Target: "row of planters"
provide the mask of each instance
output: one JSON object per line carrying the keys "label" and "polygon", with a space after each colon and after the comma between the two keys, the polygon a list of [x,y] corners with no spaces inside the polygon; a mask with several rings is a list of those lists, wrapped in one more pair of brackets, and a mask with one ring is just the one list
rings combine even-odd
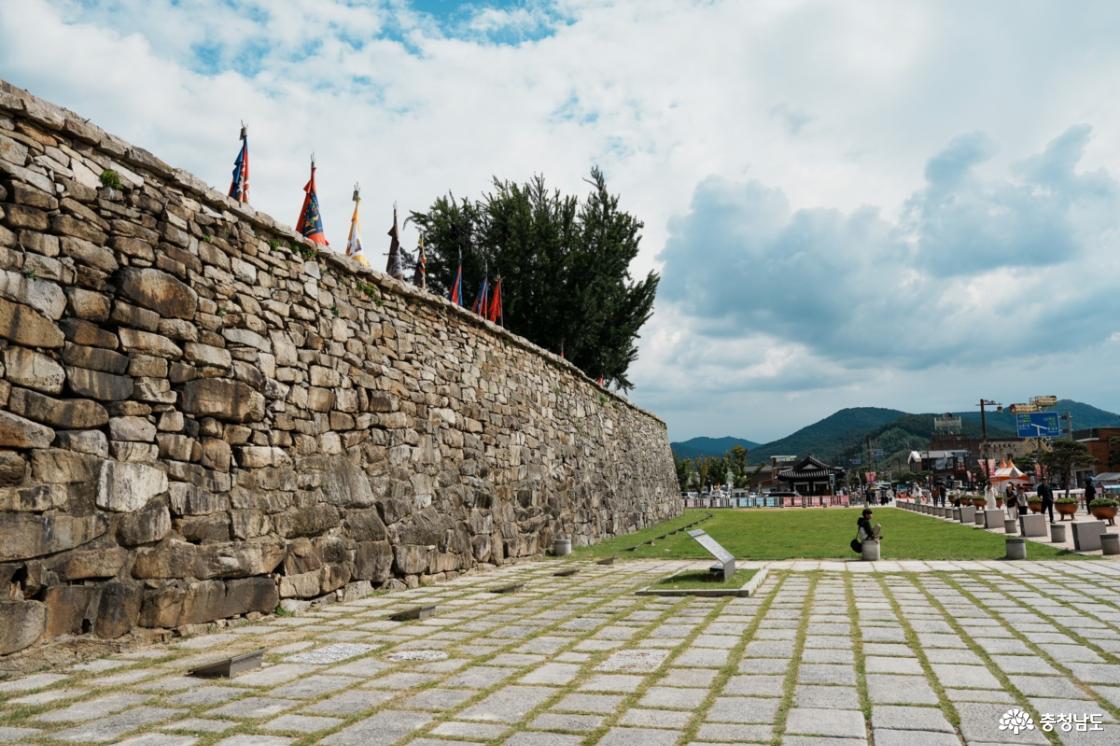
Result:
{"label": "row of planters", "polygon": [[[1089,503],[1089,510],[1094,517],[1100,520],[1107,520],[1110,525],[1115,525],[1114,520],[1120,506],[1120,502],[1112,498],[1097,498]],[[1062,517],[1075,515],[1078,509],[1079,501],[1074,498],[1059,498],[1054,501],[1055,511]],[[986,497],[979,495],[967,495],[951,500],[954,506],[966,505],[970,504],[978,509],[983,508],[986,504]],[[1030,497],[1027,504],[1032,513],[1042,513],[1042,498]],[[1003,497],[995,497],[997,507],[1003,508]]]}

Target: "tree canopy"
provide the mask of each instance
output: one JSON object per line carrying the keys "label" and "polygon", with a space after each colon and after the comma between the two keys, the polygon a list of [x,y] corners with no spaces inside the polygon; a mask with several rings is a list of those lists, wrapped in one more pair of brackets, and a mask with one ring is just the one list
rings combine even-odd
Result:
{"label": "tree canopy", "polygon": [[633,387],[626,373],[636,357],[638,332],[651,315],[659,276],[652,271],[641,281],[633,281],[628,270],[640,247],[642,221],[619,208],[619,196],[610,194],[602,171],[593,168],[587,181],[591,188],[585,199],[548,189],[542,175],[522,184],[494,179],[491,190],[478,199],[460,199],[451,194],[437,198],[426,212],[413,212],[410,218],[424,234],[428,258],[429,286],[433,292],[448,294],[462,256],[464,293],[469,304],[487,275],[492,283],[501,276],[505,326],[510,330],[566,358],[589,375],[625,390]]}

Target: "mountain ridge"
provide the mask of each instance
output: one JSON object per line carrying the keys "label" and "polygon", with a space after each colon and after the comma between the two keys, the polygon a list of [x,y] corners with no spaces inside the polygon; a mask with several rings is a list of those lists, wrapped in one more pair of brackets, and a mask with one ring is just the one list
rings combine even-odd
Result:
{"label": "mountain ridge", "polygon": [[[691,458],[722,455],[736,442],[748,448],[750,463],[759,463],[777,455],[803,456],[811,453],[824,460],[843,465],[858,456],[866,458],[866,440],[870,437],[889,459],[889,454],[927,447],[933,433],[933,419],[938,413],[908,413],[901,410],[876,407],[851,407],[841,409],[786,436],[767,443],[748,445],[752,441],[732,436],[717,438],[702,436],[669,444],[678,458]],[[1113,426],[1120,427],[1120,415],[1076,400],[1059,400],[1053,411],[1072,414],[1074,429]],[[1015,415],[1009,412],[988,410],[985,415],[988,437],[994,439],[1015,437]],[[978,437],[981,433],[980,411],[954,412],[962,419],[962,434]],[[719,450],[724,441],[731,444]]]}

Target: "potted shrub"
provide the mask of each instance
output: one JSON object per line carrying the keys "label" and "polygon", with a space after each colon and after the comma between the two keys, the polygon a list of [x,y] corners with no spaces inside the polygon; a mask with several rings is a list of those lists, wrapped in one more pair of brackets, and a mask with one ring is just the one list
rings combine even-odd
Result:
{"label": "potted shrub", "polygon": [[982,495],[974,495],[971,499],[973,506],[978,509],[985,507],[986,503],[986,498]]}
{"label": "potted shrub", "polygon": [[1111,498],[1098,498],[1093,500],[1089,504],[1089,509],[1093,516],[1098,519],[1107,520],[1109,525],[1115,525],[1114,520],[1117,514],[1119,502],[1115,499]]}
{"label": "potted shrub", "polygon": [[1054,504],[1055,508],[1059,515],[1062,516],[1061,520],[1065,520],[1065,516],[1072,516],[1076,514],[1078,506],[1078,502],[1076,498],[1068,497],[1055,499]]}
{"label": "potted shrub", "polygon": [[1040,496],[1036,495],[1028,498],[1027,503],[1029,508],[1032,513],[1042,513],[1042,500]]}

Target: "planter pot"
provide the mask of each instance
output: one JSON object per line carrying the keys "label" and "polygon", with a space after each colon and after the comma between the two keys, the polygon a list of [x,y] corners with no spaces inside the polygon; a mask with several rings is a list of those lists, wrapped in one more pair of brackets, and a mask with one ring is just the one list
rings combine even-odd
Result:
{"label": "planter pot", "polygon": [[972,500],[972,505],[976,508],[980,509],[986,507],[986,499],[982,497],[973,497]]}
{"label": "planter pot", "polygon": [[1061,516],[1063,521],[1065,516],[1072,516],[1076,514],[1078,507],[1077,503],[1055,503],[1054,507],[1057,513]]}
{"label": "planter pot", "polygon": [[1032,513],[1042,513],[1042,504],[1041,500],[1032,500],[1028,502],[1028,507]]}
{"label": "planter pot", "polygon": [[1003,507],[1003,498],[999,497],[995,498],[996,505],[999,509]]}
{"label": "planter pot", "polygon": [[1114,520],[1117,514],[1118,510],[1117,506],[1102,506],[1100,507],[1090,507],[1090,513],[1096,518],[1102,520],[1107,520],[1109,525],[1116,525]]}

